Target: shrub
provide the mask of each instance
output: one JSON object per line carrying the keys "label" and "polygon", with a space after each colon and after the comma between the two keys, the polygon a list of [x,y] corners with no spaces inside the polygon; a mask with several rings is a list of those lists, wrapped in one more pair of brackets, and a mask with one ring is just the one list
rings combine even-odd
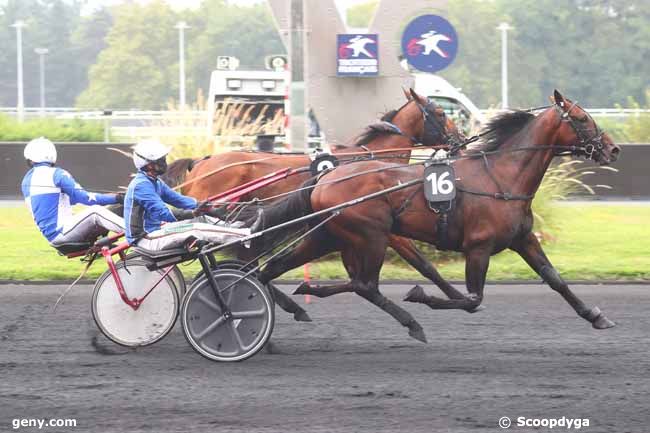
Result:
{"label": "shrub", "polygon": [[[621,119],[612,118],[598,119],[598,122],[602,129],[606,130],[616,143],[650,143],[650,113],[640,113],[635,115],[630,115]],[[646,102],[644,106],[633,98],[629,97],[625,108],[635,109],[650,109],[650,88],[645,95]],[[617,108],[624,108],[624,107],[618,104]]]}
{"label": "shrub", "polygon": [[20,122],[12,117],[0,114],[0,141],[28,141],[36,137],[44,136],[53,141],[66,142],[100,142],[104,140],[104,130],[102,122],[98,121],[91,121],[76,119],[66,119],[44,118],[31,119]]}

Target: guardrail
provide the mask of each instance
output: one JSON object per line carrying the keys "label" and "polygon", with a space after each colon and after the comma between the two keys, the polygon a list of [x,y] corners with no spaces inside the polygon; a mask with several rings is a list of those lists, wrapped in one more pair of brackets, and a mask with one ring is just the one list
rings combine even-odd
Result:
{"label": "guardrail", "polygon": [[[203,110],[188,110],[184,111],[176,110],[140,110],[136,109],[126,110],[83,110],[72,107],[47,107],[43,113],[45,116],[67,118],[79,118],[99,120],[109,117],[113,119],[130,119],[153,120],[169,118],[193,118],[201,120],[207,119],[207,111]],[[650,109],[632,108],[583,108],[595,117],[619,117],[638,116],[644,114],[650,114]],[[24,114],[31,116],[37,116],[41,115],[41,110],[37,107],[25,107]],[[0,107],[0,113],[5,113],[11,115],[17,115],[16,107]],[[497,108],[492,109],[480,109],[483,114],[495,113],[501,110]]]}

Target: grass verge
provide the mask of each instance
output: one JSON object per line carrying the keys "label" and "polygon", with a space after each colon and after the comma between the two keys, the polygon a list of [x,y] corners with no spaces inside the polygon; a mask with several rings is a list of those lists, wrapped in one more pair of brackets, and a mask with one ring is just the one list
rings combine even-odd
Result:
{"label": "grass verge", "polygon": [[[545,243],[544,250],[565,279],[588,280],[631,280],[650,279],[650,205],[589,204],[553,205],[553,211],[563,223],[554,233],[557,240]],[[2,242],[2,255],[0,259],[0,279],[26,280],[71,279],[78,277],[84,265],[77,260],[69,260],[58,255],[41,236],[31,219],[27,208],[0,208],[0,238]],[[492,281],[516,279],[536,279],[536,275],[516,254],[507,251],[492,257],[488,278]],[[346,279],[346,274],[339,260],[335,258],[310,264],[310,274],[313,279]],[[385,264],[382,270],[382,279],[422,279],[420,275],[402,261],[396,260]],[[445,279],[464,280],[464,261],[450,261],[436,264]],[[89,271],[88,278],[94,278],[106,270],[104,264],[99,260]],[[284,274],[285,279],[303,279],[303,268]],[[197,264],[181,268],[187,276],[192,276],[199,268]]]}

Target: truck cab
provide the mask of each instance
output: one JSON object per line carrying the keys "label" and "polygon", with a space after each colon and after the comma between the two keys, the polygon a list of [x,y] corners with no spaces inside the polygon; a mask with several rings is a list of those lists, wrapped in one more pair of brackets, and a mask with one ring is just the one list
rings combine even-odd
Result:
{"label": "truck cab", "polygon": [[[214,70],[211,75],[207,102],[208,132],[211,137],[220,136],[226,142],[236,144],[243,144],[254,141],[256,135],[279,136],[284,135],[286,82],[287,72],[263,70],[256,71],[236,70]],[[228,110],[228,119],[216,119],[218,114],[224,115]]]}
{"label": "truck cab", "polygon": [[[260,150],[270,150],[274,147],[278,150],[287,147],[285,131],[288,120],[286,115],[289,111],[289,99],[286,97],[289,73],[284,70],[239,70],[235,68],[226,70],[214,70],[211,75],[207,104],[208,136],[219,137],[224,144],[237,146],[248,145],[255,141]],[[324,136],[311,109],[307,114],[309,131],[308,145],[311,149],[324,146]],[[259,144],[264,141],[263,149]]]}
{"label": "truck cab", "polygon": [[447,115],[451,117],[458,127],[465,135],[469,136],[477,132],[478,129],[485,119],[480,111],[471,100],[458,89],[453,86],[443,78],[436,75],[424,73],[414,73],[415,85],[415,91],[420,94],[429,98],[444,109]]}

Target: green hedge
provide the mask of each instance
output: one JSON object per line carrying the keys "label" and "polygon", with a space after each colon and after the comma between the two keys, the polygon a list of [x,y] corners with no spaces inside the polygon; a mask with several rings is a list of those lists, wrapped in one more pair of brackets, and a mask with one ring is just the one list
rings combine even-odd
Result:
{"label": "green hedge", "polygon": [[104,141],[104,132],[103,123],[99,121],[91,121],[75,119],[65,119],[41,118],[26,120],[21,123],[14,118],[6,115],[0,115],[0,141],[28,141],[36,137],[44,136],[53,141],[90,142],[99,142]]}

